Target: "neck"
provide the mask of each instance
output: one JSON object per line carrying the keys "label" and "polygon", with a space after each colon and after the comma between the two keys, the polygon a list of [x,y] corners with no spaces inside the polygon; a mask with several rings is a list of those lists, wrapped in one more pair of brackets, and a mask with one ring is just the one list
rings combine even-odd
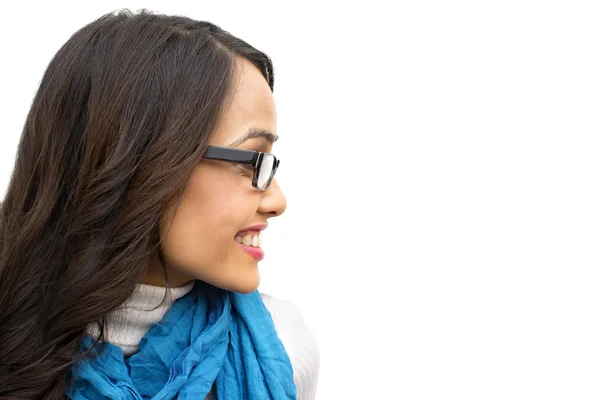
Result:
{"label": "neck", "polygon": [[[195,281],[193,280],[184,285],[170,288],[170,290],[163,286],[153,285],[142,283],[138,284],[133,294],[122,305],[107,316],[107,322],[105,332],[105,340],[121,347],[125,356],[131,355],[138,351],[138,343],[153,325],[161,321],[164,315],[168,311],[175,301],[184,296],[193,288]],[[95,323],[87,327],[86,333],[97,338],[100,332]]]}
{"label": "neck", "polygon": [[[153,258],[140,283],[153,286],[165,287],[166,285],[163,268],[157,258]],[[173,269],[168,266],[166,266],[169,279],[169,283],[171,287],[183,287],[196,279],[194,277],[177,270]]]}

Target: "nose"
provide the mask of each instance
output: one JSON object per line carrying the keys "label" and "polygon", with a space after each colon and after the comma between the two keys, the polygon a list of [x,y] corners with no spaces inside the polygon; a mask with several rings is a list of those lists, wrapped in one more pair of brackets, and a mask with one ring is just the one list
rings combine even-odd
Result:
{"label": "nose", "polygon": [[259,206],[259,212],[266,214],[270,217],[278,216],[285,212],[287,205],[286,199],[274,176],[270,185],[266,191],[264,191]]}

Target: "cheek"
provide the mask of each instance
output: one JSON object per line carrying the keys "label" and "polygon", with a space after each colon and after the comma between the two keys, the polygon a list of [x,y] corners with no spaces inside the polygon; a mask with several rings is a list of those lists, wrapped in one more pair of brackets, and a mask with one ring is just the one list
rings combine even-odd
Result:
{"label": "cheek", "polygon": [[255,221],[255,216],[258,206],[256,199],[248,189],[248,182],[244,182],[243,178],[229,171],[229,174],[218,173],[210,174],[208,169],[205,174],[194,176],[190,181],[182,201],[172,222],[171,228],[165,231],[166,235],[163,239],[163,252],[173,265],[187,270],[209,268],[224,261],[235,250],[234,234],[247,225]]}
{"label": "cheek", "polygon": [[207,168],[191,178],[184,200],[186,212],[182,217],[181,225],[195,223],[191,233],[195,232],[194,236],[203,238],[207,241],[221,237],[225,235],[233,239],[233,236],[247,220],[251,219],[256,211],[258,205],[253,205],[253,197],[248,195],[247,183],[244,178],[230,169],[223,168],[217,169]]}

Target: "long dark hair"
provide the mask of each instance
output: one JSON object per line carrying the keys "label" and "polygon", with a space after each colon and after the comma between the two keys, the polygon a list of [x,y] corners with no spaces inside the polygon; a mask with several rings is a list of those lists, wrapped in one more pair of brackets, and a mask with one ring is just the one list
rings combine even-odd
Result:
{"label": "long dark hair", "polygon": [[226,108],[236,84],[237,57],[246,58],[262,72],[272,91],[274,82],[272,63],[268,56],[213,24],[180,16],[167,16],[144,10],[134,13],[125,9],[109,13],[81,28],[62,46],[48,65],[25,122],[10,183],[0,208],[0,396],[53,399],[64,399],[70,366],[78,359],[77,348],[88,324],[99,323],[104,338],[106,315],[124,302],[133,292],[153,259],[159,259],[168,282],[160,248],[159,221],[168,205],[179,204],[189,178],[207,148],[210,135]]}

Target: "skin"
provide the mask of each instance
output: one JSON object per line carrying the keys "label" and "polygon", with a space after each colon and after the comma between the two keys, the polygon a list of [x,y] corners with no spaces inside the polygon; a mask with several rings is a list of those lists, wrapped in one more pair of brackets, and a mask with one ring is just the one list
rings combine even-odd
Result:
{"label": "skin", "polygon": [[[172,287],[181,286],[196,278],[220,288],[241,293],[250,293],[258,288],[260,281],[258,261],[242,250],[234,241],[235,234],[250,226],[268,223],[269,219],[280,215],[286,210],[286,199],[279,187],[275,177],[267,190],[262,192],[252,187],[252,170],[244,168],[239,164],[216,160],[202,159],[189,179],[183,199],[176,214],[173,206],[167,209],[160,223],[161,246]],[[238,58],[238,83],[231,103],[211,136],[210,144],[272,153],[272,143],[262,137],[249,139],[236,146],[230,144],[244,137],[250,128],[261,128],[276,135],[276,111],[274,97],[265,79],[255,66],[243,58]],[[159,286],[166,286],[159,264],[157,259],[151,263],[141,283]]]}

